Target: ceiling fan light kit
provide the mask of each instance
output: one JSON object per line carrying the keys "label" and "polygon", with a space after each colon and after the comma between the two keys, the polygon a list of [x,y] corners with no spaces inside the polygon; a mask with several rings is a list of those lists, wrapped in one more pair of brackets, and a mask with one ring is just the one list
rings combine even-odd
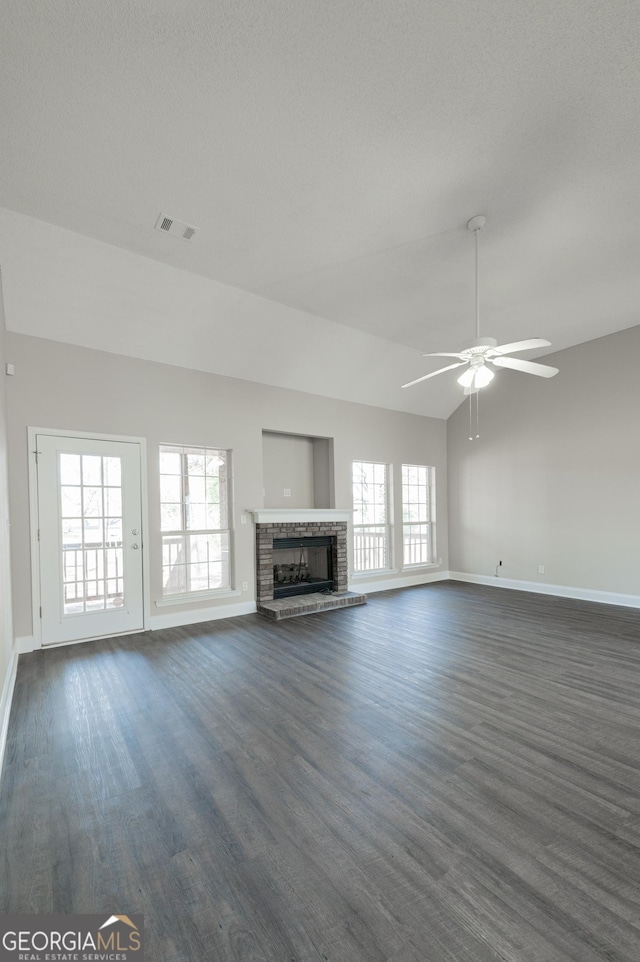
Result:
{"label": "ceiling fan light kit", "polygon": [[467,227],[475,236],[475,294],[476,316],[476,337],[469,346],[458,352],[438,352],[421,355],[425,357],[448,357],[457,359],[456,362],[402,385],[406,388],[461,366],[467,367],[456,380],[464,389],[465,394],[473,393],[486,386],[493,380],[495,373],[489,365],[499,368],[505,368],[542,377],[549,378],[558,373],[558,369],[552,366],[505,356],[514,353],[551,346],[550,342],[542,338],[533,338],[499,345],[494,337],[480,337],[479,276],[479,233],[486,223],[486,218],[482,215],[476,215],[468,221]]}
{"label": "ceiling fan light kit", "polygon": [[476,366],[471,365],[457,380],[460,385],[464,387],[470,387],[477,390],[488,385],[495,375],[482,361]]}

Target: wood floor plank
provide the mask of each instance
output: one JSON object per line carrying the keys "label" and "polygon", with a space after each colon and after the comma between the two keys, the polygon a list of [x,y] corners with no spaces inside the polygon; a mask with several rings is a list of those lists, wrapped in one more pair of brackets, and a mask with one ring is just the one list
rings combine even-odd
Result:
{"label": "wood floor plank", "polygon": [[0,910],[19,912],[144,913],[148,958],[160,962],[636,962],[640,957],[640,613],[633,610],[452,582],[373,595],[366,606],[273,623],[256,615],[40,652],[20,657],[0,798]]}

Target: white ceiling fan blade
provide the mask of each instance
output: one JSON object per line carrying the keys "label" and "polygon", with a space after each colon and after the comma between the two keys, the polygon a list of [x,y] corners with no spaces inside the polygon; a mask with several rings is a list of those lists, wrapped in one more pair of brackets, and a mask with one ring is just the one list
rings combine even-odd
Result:
{"label": "white ceiling fan blade", "polygon": [[462,366],[468,362],[462,361],[438,370],[423,376],[412,381],[402,385],[402,388],[407,388],[428,379],[452,369]]}
{"label": "white ceiling fan blade", "polygon": [[491,358],[491,363],[499,367],[507,368],[542,377],[549,378],[557,374],[560,370],[551,366],[515,358],[499,357]]}
{"label": "white ceiling fan blade", "polygon": [[490,355],[502,355],[522,351],[531,350],[544,347],[551,346],[551,342],[542,338],[531,338],[525,340],[499,345],[491,350]]}
{"label": "white ceiling fan blade", "polygon": [[438,352],[433,353],[423,354],[420,356],[427,357],[453,357],[461,359],[462,357],[461,353],[454,353]]}

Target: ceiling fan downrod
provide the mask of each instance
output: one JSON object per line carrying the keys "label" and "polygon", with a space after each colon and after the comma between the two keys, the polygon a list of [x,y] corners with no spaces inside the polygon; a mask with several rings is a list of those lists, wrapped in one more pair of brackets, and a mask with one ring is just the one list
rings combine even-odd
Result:
{"label": "ceiling fan downrod", "polygon": [[479,233],[486,223],[486,218],[482,215],[476,215],[468,221],[467,228],[474,233],[475,243],[475,297],[476,319],[476,338],[480,339],[480,310],[479,287]]}

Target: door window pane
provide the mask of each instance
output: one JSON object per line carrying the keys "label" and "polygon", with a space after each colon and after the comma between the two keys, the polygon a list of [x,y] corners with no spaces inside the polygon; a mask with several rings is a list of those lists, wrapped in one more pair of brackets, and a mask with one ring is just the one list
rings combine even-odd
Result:
{"label": "door window pane", "polygon": [[123,524],[120,457],[59,453],[59,460],[62,570],[63,574],[63,611],[66,616],[122,606],[124,602]]}

